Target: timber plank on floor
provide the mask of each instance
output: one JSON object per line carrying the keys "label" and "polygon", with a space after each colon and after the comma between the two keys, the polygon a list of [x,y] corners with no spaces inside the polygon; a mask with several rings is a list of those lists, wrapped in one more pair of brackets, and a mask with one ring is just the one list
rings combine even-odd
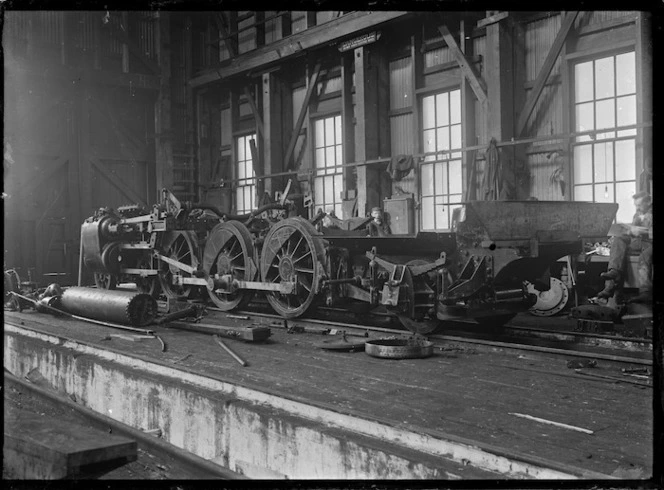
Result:
{"label": "timber plank on floor", "polygon": [[92,477],[97,477],[135,460],[137,456],[137,442],[131,439],[107,433],[70,421],[23,411],[5,404],[4,419],[3,465],[13,478],[22,479],[43,479],[47,480]]}

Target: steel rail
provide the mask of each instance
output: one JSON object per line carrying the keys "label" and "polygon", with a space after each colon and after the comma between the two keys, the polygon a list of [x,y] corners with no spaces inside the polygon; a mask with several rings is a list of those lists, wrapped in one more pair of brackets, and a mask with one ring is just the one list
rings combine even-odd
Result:
{"label": "steel rail", "polygon": [[32,393],[37,397],[41,397],[56,405],[65,406],[74,410],[92,425],[105,430],[111,429],[115,433],[128,438],[136,439],[139,445],[147,448],[155,454],[172,458],[182,465],[181,467],[190,471],[202,479],[222,479],[231,480],[248,478],[182,449],[154,436],[132,427],[79,404],[63,396],[52,391],[30,383],[17,377],[5,369],[4,374],[5,390],[9,383],[19,384],[21,388]]}
{"label": "steel rail", "polygon": [[[584,351],[547,347],[517,343],[468,338],[457,336],[435,334],[427,336],[431,341],[449,341],[517,350],[556,354],[576,357],[598,359],[616,362],[652,366],[653,362],[651,359],[645,359]],[[292,324],[305,323],[347,330],[358,330],[389,334],[390,335],[410,336],[414,334],[409,331],[386,328],[307,318],[285,320]],[[285,319],[277,314],[261,313],[246,311],[234,312],[240,314],[258,316],[281,321]],[[223,311],[216,308],[207,308],[216,311]]]}

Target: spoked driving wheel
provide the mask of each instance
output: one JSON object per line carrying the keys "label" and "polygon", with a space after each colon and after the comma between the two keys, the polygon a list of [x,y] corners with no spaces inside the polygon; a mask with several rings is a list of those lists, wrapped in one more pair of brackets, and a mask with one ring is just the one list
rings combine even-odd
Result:
{"label": "spoked driving wheel", "polygon": [[96,287],[100,289],[104,289],[111,290],[116,288],[117,284],[117,279],[115,275],[108,273],[102,273],[94,272],[94,279]]}
{"label": "spoked driving wheel", "polygon": [[261,259],[261,274],[263,282],[276,283],[296,281],[296,287],[292,293],[267,292],[267,299],[276,312],[286,318],[294,318],[303,315],[312,304],[318,292],[323,268],[321,264],[325,264],[324,243],[311,223],[301,217],[294,217],[283,220],[272,227],[265,238]]}
{"label": "spoked driving wheel", "polygon": [[[198,267],[198,250],[195,233],[187,231],[175,231],[164,233],[161,246],[161,253],[167,257],[187,265],[194,268]],[[161,260],[159,277],[159,281],[164,294],[169,297],[173,298],[190,296],[195,286],[178,283],[179,278],[191,277],[192,275],[171,264]]]}
{"label": "spoked driving wheel", "polygon": [[211,279],[218,281],[222,280],[226,283],[223,288],[208,287],[208,294],[217,307],[225,311],[246,306],[254,295],[252,290],[232,290],[232,280],[251,281],[256,278],[257,268],[253,260],[254,250],[251,235],[244,224],[237,221],[228,221],[214,227],[207,240],[203,257],[203,269]]}

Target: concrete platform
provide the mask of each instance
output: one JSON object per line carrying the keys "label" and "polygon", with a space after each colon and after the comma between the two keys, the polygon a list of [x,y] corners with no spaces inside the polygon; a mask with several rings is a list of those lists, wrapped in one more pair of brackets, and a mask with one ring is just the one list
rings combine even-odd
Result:
{"label": "concrete platform", "polygon": [[[155,338],[135,342],[108,336],[117,330],[32,312],[6,314],[4,359],[6,368],[19,377],[36,368],[55,386],[75,396],[80,403],[139,429],[161,428],[164,440],[252,478],[345,479],[466,479],[531,478],[558,479],[651,478],[653,449],[652,388],[580,376],[567,368],[567,357],[450,344],[425,360],[382,360],[359,353],[327,352],[313,346],[325,337],[311,334],[290,334],[275,328],[270,341],[261,345],[229,341],[225,342],[250,365],[242,367],[207,335],[155,328],[168,347],[165,353]],[[620,376],[618,366],[600,360],[595,372]],[[593,434],[523,418],[515,413],[586,429]],[[218,316],[218,321],[231,326],[237,321]]]}
{"label": "concrete platform", "polygon": [[5,404],[4,418],[3,469],[14,479],[32,479],[47,480],[97,477],[137,459],[137,442],[127,438],[102,432],[79,424],[39,415],[9,408]]}

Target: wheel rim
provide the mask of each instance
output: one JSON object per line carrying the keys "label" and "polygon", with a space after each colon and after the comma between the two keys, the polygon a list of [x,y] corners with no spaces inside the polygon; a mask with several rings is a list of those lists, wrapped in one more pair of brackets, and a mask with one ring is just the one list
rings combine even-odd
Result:
{"label": "wheel rim", "polygon": [[[256,267],[253,261],[254,251],[251,235],[244,224],[237,221],[229,221],[215,226],[211,232],[207,240],[203,257],[203,269],[210,279],[218,279],[224,275],[231,275],[233,280],[252,281],[256,275]],[[253,296],[254,292],[249,290],[239,290],[232,293],[225,292],[221,290],[208,287],[208,293],[214,304],[222,310],[227,311],[246,306]]]}
{"label": "wheel rim", "polygon": [[[163,238],[161,249],[163,255],[170,258],[196,268],[198,264],[197,253],[197,248],[194,234],[189,232],[180,231],[167,233]],[[169,297],[175,298],[180,297],[189,297],[195,286],[190,285],[178,285],[173,282],[178,277],[191,277],[190,275],[174,266],[162,261],[160,265],[159,282],[164,293]]]}
{"label": "wheel rim", "polygon": [[300,316],[306,312],[312,304],[318,292],[324,260],[324,241],[315,235],[320,235],[308,221],[298,217],[294,217],[281,221],[270,229],[263,245],[261,260],[261,274],[263,281],[271,283],[278,283],[290,280],[293,275],[297,277],[297,286],[294,293],[286,294],[275,292],[266,293],[268,301],[278,314],[287,318],[292,318]]}
{"label": "wheel rim", "polygon": [[115,276],[111,274],[107,273],[94,273],[94,278],[97,288],[111,290],[116,288],[117,282]]}
{"label": "wheel rim", "polygon": [[[139,291],[143,293],[148,294],[155,298],[159,295],[161,288],[157,276],[135,276],[134,281]],[[152,269],[152,266],[150,258],[145,256],[138,259],[137,268],[142,269]]]}

